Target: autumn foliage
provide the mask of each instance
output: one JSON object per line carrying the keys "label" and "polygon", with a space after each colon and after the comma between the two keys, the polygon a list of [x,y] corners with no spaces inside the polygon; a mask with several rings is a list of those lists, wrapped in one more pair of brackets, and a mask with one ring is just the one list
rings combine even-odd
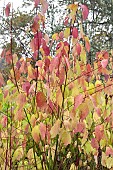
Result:
{"label": "autumn foliage", "polygon": [[[67,15],[64,19],[64,29],[60,32],[55,32],[51,37],[46,34],[45,14],[49,6],[48,2],[45,0],[34,0],[34,10],[39,9],[33,19],[32,25],[30,27],[33,37],[30,41],[29,46],[31,49],[32,57],[20,58],[17,56],[19,55],[12,52],[12,32],[11,35],[11,47],[7,52],[4,48],[2,55],[7,63],[11,68],[7,82],[4,81],[2,74],[0,74],[0,119],[0,163],[1,169],[20,169],[53,170],[92,169],[100,169],[105,168],[109,169],[113,168],[113,81],[112,77],[113,61],[113,50],[109,51],[103,50],[96,53],[94,63],[88,63],[87,57],[90,51],[91,47],[89,39],[87,35],[85,35],[82,25],[88,17],[89,11],[87,5],[76,2],[67,6]],[[5,10],[6,15],[11,21],[13,19],[11,12],[11,5],[9,2]],[[55,49],[55,54],[51,52]]]}

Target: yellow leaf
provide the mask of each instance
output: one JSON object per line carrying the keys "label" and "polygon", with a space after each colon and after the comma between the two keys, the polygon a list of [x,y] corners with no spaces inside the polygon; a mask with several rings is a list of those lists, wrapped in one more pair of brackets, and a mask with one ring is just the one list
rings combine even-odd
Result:
{"label": "yellow leaf", "polygon": [[39,126],[37,124],[32,130],[32,136],[35,142],[38,143],[40,139],[39,132],[40,134]]}
{"label": "yellow leaf", "polygon": [[87,90],[90,95],[94,93],[95,91],[95,87],[93,83],[89,83],[87,87]]}
{"label": "yellow leaf", "polygon": [[75,12],[75,15],[78,8],[78,2],[74,3],[76,4],[69,4],[67,7],[67,9],[69,9],[73,11],[74,14]]}
{"label": "yellow leaf", "polygon": [[13,158],[13,160],[18,160],[18,161],[23,157],[24,151],[23,153],[23,149],[24,148],[20,147],[19,148],[18,147],[14,153]]}
{"label": "yellow leaf", "polygon": [[87,59],[86,58],[86,53],[84,49],[82,47],[82,50],[80,54],[80,58],[83,63],[86,64]]}
{"label": "yellow leaf", "polygon": [[74,163],[72,164],[71,165],[70,170],[76,170],[76,167]]}
{"label": "yellow leaf", "polygon": [[58,40],[59,38],[59,37],[58,33],[54,33],[52,36],[53,41],[54,40]]}
{"label": "yellow leaf", "polygon": [[79,76],[81,74],[81,70],[80,65],[77,59],[76,63],[76,67],[75,65],[77,76]]}
{"label": "yellow leaf", "polygon": [[112,157],[108,157],[106,163],[108,169],[109,169],[113,167],[113,158]]}
{"label": "yellow leaf", "polygon": [[56,97],[56,101],[60,108],[62,107],[63,98],[62,95],[60,88],[57,92]]}
{"label": "yellow leaf", "polygon": [[59,133],[60,127],[60,120],[58,119],[55,123],[53,127],[52,127],[50,132],[51,136],[51,138],[57,137],[55,136]]}
{"label": "yellow leaf", "polygon": [[70,28],[66,28],[64,31],[64,37],[67,38],[70,36]]}
{"label": "yellow leaf", "polygon": [[69,132],[63,129],[62,129],[60,133],[60,138],[63,144],[66,146],[71,143],[71,136]]}

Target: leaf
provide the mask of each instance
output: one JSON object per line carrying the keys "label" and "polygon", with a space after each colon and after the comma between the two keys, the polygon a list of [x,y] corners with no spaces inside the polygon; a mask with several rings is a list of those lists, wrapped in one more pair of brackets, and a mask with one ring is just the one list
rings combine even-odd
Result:
{"label": "leaf", "polygon": [[81,51],[81,46],[78,42],[76,45],[76,50],[78,55],[80,55]]}
{"label": "leaf", "polygon": [[13,157],[13,161],[16,161],[14,160],[20,161],[20,160],[24,155],[23,149],[20,145],[19,149],[18,147],[14,153]]}
{"label": "leaf", "polygon": [[83,20],[86,20],[88,16],[89,12],[89,10],[87,6],[86,5],[82,5],[81,3],[80,7],[82,8],[82,12]]}
{"label": "leaf", "polygon": [[99,146],[98,141],[97,142],[96,138],[92,138],[91,142],[91,146],[97,150],[98,150]]}
{"label": "leaf", "polygon": [[6,127],[7,125],[7,119],[8,121],[7,116],[3,116],[2,120],[1,118],[1,123],[3,127]]}
{"label": "leaf", "polygon": [[74,39],[75,37],[75,40],[78,36],[78,30],[75,26],[72,31],[72,35]]}
{"label": "leaf", "polygon": [[82,48],[82,50],[80,54],[80,58],[83,63],[86,64],[87,61],[86,54],[85,50]]}
{"label": "leaf", "polygon": [[52,127],[50,131],[51,137],[51,138],[55,138],[58,133],[59,135],[60,125],[60,120],[59,119],[57,120],[56,121]]}
{"label": "leaf", "polygon": [[46,44],[47,46],[49,42],[49,38],[48,34],[45,34],[44,37]]}
{"label": "leaf", "polygon": [[45,106],[46,104],[46,98],[43,92],[38,92],[36,95],[36,97],[37,107],[41,108]]}
{"label": "leaf", "polygon": [[46,125],[41,122],[40,125],[39,129],[40,127],[40,133],[42,141],[43,140],[45,139],[46,135],[47,131],[46,133],[47,129],[46,131]]}
{"label": "leaf", "polygon": [[9,50],[5,53],[5,57],[7,64],[11,64],[12,60],[13,56],[12,58],[11,51]]}
{"label": "leaf", "polygon": [[5,82],[4,81],[2,74],[0,72],[0,86],[1,88],[3,84],[4,85]]}
{"label": "leaf", "polygon": [[67,39],[70,35],[70,28],[66,28],[64,31],[64,38],[66,38]]}
{"label": "leaf", "polygon": [[79,122],[78,124],[77,122],[77,126],[74,130],[74,133],[79,133],[77,132],[84,133],[85,127],[85,126],[84,122]]}
{"label": "leaf", "polygon": [[22,121],[24,118],[24,113],[22,108],[21,108],[16,112],[15,116],[15,120]]}
{"label": "leaf", "polygon": [[40,130],[38,125],[36,125],[32,130],[32,136],[35,142],[38,143],[40,140]]}
{"label": "leaf", "polygon": [[33,128],[36,124],[36,118],[34,114],[33,113],[30,119],[30,123]]}
{"label": "leaf", "polygon": [[104,136],[104,130],[102,125],[97,125],[95,128],[95,136],[98,142],[100,142],[101,138],[102,140]]}
{"label": "leaf", "polygon": [[58,33],[54,33],[52,36],[52,39],[57,41],[58,39],[59,41],[59,34]]}
{"label": "leaf", "polygon": [[40,0],[34,0],[34,6],[37,7],[38,7],[38,6],[40,2]]}
{"label": "leaf", "polygon": [[48,6],[49,6],[47,1],[46,0],[42,0],[41,2],[42,6],[41,12],[43,13],[41,14],[45,14],[48,8]]}
{"label": "leaf", "polygon": [[88,83],[87,90],[90,95],[94,93],[95,91],[95,87],[93,83]]}
{"label": "leaf", "polygon": [[113,158],[112,157],[108,157],[106,163],[107,168],[109,169],[113,167]]}
{"label": "leaf", "polygon": [[63,100],[62,94],[60,89],[59,89],[56,94],[56,101],[57,103],[60,107],[61,109]]}
{"label": "leaf", "polygon": [[62,129],[60,133],[60,138],[63,144],[66,146],[69,144],[71,144],[71,136],[69,132],[65,130]]}
{"label": "leaf", "polygon": [[103,59],[101,62],[102,67],[105,68],[106,68],[106,67],[108,64],[108,59]]}
{"label": "leaf", "polygon": [[84,38],[85,40],[85,45],[87,52],[90,52],[90,43],[89,38],[85,36]]}
{"label": "leaf", "polygon": [[65,26],[69,24],[68,23],[69,17],[67,15],[64,20],[64,24]]}
{"label": "leaf", "polygon": [[109,155],[113,156],[113,148],[109,147],[106,147],[106,156],[110,156]]}
{"label": "leaf", "polygon": [[76,73],[78,77],[81,73],[81,70],[79,61],[77,59],[75,67],[76,69]]}
{"label": "leaf", "polygon": [[80,94],[76,96],[74,100],[74,109],[77,109],[79,105],[83,102],[84,98],[83,100],[83,96],[84,95]]}
{"label": "leaf", "polygon": [[9,3],[6,5],[5,12],[6,17],[8,17],[10,13],[10,11],[11,3]]}
{"label": "leaf", "polygon": [[21,105],[21,109],[23,107],[26,102],[26,95],[24,93],[20,93],[19,95],[18,93],[17,101],[16,102],[18,106],[19,104],[19,108]]}
{"label": "leaf", "polygon": [[30,82],[26,81],[28,82],[24,82],[22,86],[23,90],[27,93],[27,97],[29,95],[29,91],[31,84],[30,86]]}

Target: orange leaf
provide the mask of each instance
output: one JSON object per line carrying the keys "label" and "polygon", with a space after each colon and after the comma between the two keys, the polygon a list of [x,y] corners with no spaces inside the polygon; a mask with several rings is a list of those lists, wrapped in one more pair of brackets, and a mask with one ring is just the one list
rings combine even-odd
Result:
{"label": "orange leaf", "polygon": [[46,102],[46,98],[43,92],[38,92],[36,96],[37,107],[41,108],[45,106]]}
{"label": "orange leaf", "polygon": [[0,87],[4,84],[4,80],[2,74],[0,72]]}

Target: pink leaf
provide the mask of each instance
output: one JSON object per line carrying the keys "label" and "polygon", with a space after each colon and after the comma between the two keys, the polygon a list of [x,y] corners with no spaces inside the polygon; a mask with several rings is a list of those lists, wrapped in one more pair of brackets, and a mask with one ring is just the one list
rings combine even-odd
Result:
{"label": "pink leaf", "polygon": [[106,67],[108,63],[108,59],[103,59],[101,62],[102,67],[105,68],[106,68]]}
{"label": "pink leaf", "polygon": [[41,122],[40,125],[40,131],[41,139],[44,140],[46,136],[46,125]]}
{"label": "pink leaf", "polygon": [[91,143],[92,147],[96,149],[100,148],[99,147],[98,141],[94,138],[92,138]]}
{"label": "pink leaf", "polygon": [[88,16],[89,12],[89,10],[87,6],[86,5],[82,5],[82,3],[80,6],[82,9],[83,20],[86,20]]}
{"label": "pink leaf", "polygon": [[101,142],[100,141],[104,136],[104,130],[102,125],[99,125],[95,127],[95,136],[97,140],[97,141]]}
{"label": "pink leaf", "polygon": [[106,154],[107,156],[112,155],[113,157],[113,149],[109,147],[106,147]]}
{"label": "pink leaf", "polygon": [[83,133],[84,132],[85,126],[84,122],[80,122],[76,125],[78,126],[74,129],[74,133],[78,133],[79,132]]}
{"label": "pink leaf", "polygon": [[75,26],[72,31],[72,34],[73,38],[77,38],[78,36],[78,30]]}
{"label": "pink leaf", "polygon": [[3,116],[2,120],[1,118],[1,123],[3,127],[6,127],[7,123],[7,116]]}
{"label": "pink leaf", "polygon": [[9,2],[6,6],[5,11],[6,17],[8,17],[10,13],[11,2],[10,4]]}
{"label": "pink leaf", "polygon": [[75,97],[74,102],[74,109],[78,108],[78,107],[83,101],[83,96],[84,95],[80,94],[79,95]]}
{"label": "pink leaf", "polygon": [[30,87],[30,83],[28,82],[24,82],[26,83],[23,83],[22,87],[23,89],[27,94],[28,97]]}
{"label": "pink leaf", "polygon": [[42,3],[42,11],[41,9],[42,14],[45,14],[48,8],[48,6],[49,6],[47,1],[45,0],[43,0]]}
{"label": "pink leaf", "polygon": [[40,2],[40,0],[34,0],[34,6],[37,7],[38,7],[38,6]]}

